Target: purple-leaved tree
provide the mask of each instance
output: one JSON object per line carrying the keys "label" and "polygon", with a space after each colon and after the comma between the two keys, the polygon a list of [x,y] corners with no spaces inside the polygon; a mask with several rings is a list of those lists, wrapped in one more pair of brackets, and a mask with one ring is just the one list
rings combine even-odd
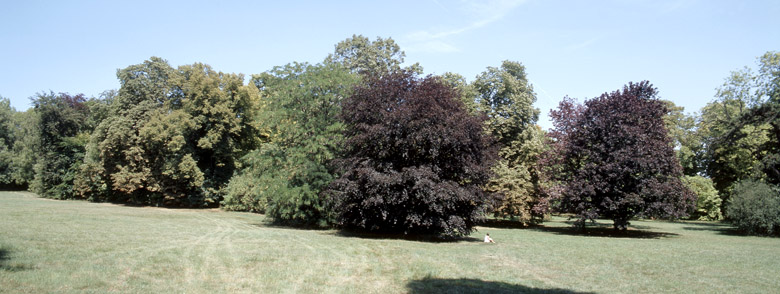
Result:
{"label": "purple-leaved tree", "polygon": [[342,227],[376,232],[410,234],[431,234],[453,237],[469,235],[477,221],[483,217],[490,196],[482,189],[490,177],[490,167],[496,155],[491,139],[483,132],[483,120],[471,115],[458,98],[458,93],[435,77],[420,78],[408,71],[400,71],[386,75],[366,77],[363,85],[356,88],[352,95],[344,101],[342,114],[346,125],[345,155],[342,161],[343,174],[332,186],[331,193],[338,222]]}
{"label": "purple-leaved tree", "polygon": [[615,230],[626,230],[631,217],[679,218],[687,215],[695,205],[695,195],[681,183],[682,170],[671,144],[671,139],[664,124],[663,117],[668,110],[664,103],[657,98],[657,91],[647,80],[639,83],[630,83],[621,90],[610,93],[585,101],[584,105],[579,105],[569,98],[561,102],[558,109],[551,112],[555,128],[550,134],[554,141],[554,151],[561,167],[555,177],[561,184],[560,195],[560,210],[567,212],[576,213],[579,219],[577,223],[583,226],[585,221],[600,218],[613,219]]}

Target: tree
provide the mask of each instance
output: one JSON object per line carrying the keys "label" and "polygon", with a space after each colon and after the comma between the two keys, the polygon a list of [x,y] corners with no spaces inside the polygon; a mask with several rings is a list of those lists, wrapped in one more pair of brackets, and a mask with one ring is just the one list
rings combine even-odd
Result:
{"label": "tree", "polygon": [[481,189],[490,177],[490,167],[494,154],[489,137],[484,136],[482,120],[469,114],[458,98],[458,93],[435,77],[419,78],[409,71],[400,71],[388,75],[368,77],[344,103],[342,117],[346,124],[345,155],[342,162],[343,173],[331,189],[334,211],[338,216],[338,223],[345,228],[381,232],[412,234],[436,234],[451,237],[468,235],[482,215],[491,197]]}
{"label": "tree", "polygon": [[292,63],[252,77],[252,81],[262,92],[265,106],[256,118],[257,123],[267,136],[266,142],[243,158],[245,168],[231,180],[225,208],[236,210],[265,211],[277,221],[297,225],[327,225],[328,216],[322,191],[337,176],[331,162],[336,156],[342,140],[343,123],[339,119],[342,100],[349,95],[358,77],[337,64],[321,64],[315,65]]}
{"label": "tree", "polygon": [[255,131],[250,121],[258,99],[256,88],[243,84],[243,75],[217,73],[210,66],[198,63],[173,69],[164,59],[153,57],[143,63],[130,66],[117,72],[121,87],[118,94],[109,93],[111,115],[101,120],[92,136],[76,187],[82,197],[94,200],[172,206],[200,207],[217,205],[221,199],[221,190],[236,168],[236,159],[256,146]]}
{"label": "tree", "polygon": [[86,99],[83,94],[73,96],[63,93],[57,94],[51,93],[40,93],[33,100],[34,110],[37,115],[37,153],[38,157],[34,169],[35,175],[30,187],[32,191],[43,197],[58,199],[67,199],[74,198],[73,181],[84,156],[84,149],[90,133],[85,124],[89,109],[85,105]]}
{"label": "tree", "polygon": [[649,82],[645,81],[637,84],[630,83],[622,89],[587,101],[583,106],[577,106],[569,99],[564,100],[551,115],[555,124],[555,129],[551,134],[556,141],[557,152],[565,170],[558,177],[565,183],[562,188],[561,207],[563,211],[577,213],[579,225],[584,225],[584,221],[602,217],[613,219],[615,230],[626,230],[630,219],[635,216],[650,217],[679,218],[688,214],[693,208],[696,196],[681,183],[682,170],[675,156],[663,119],[668,110],[663,102],[657,99],[657,91]]}
{"label": "tree", "polygon": [[[401,65],[404,61],[405,54],[395,42],[392,38],[383,39],[379,37],[373,42],[361,35],[355,35],[342,41],[335,45],[335,51],[326,58],[325,63],[337,63],[342,65],[354,73],[364,74],[371,73],[387,73],[401,69]],[[422,68],[417,62],[407,69],[418,73],[422,73]]]}
{"label": "tree", "polygon": [[34,109],[29,109],[24,112],[15,112],[13,118],[13,131],[15,140],[11,152],[13,156],[12,159],[11,178],[15,185],[20,188],[29,188],[35,176],[35,165],[37,160],[40,156],[38,151],[40,142],[39,137],[38,124],[38,115]]}
{"label": "tree", "polygon": [[672,101],[662,100],[670,111],[663,117],[678,158],[683,169],[683,173],[688,176],[695,176],[704,172],[702,160],[704,148],[700,134],[697,129],[699,123],[697,120],[697,114],[684,114],[684,108],[676,105]]}
{"label": "tree", "polygon": [[711,177],[725,201],[729,199],[735,184],[746,179],[762,180],[775,185],[780,184],[780,134],[780,79],[780,53],[768,52],[759,58],[759,69],[757,75],[749,68],[732,72],[716,93],[717,99],[706,106],[702,114],[702,122],[699,128],[707,149],[703,156],[707,175]]}
{"label": "tree", "polygon": [[13,160],[14,156],[13,151],[13,146],[16,140],[14,130],[14,120],[15,109],[10,106],[10,100],[1,96],[0,97],[0,186],[5,188],[15,186],[16,183],[13,177],[14,169]]}
{"label": "tree", "polygon": [[447,72],[438,77],[442,79],[441,82],[450,87],[454,88],[459,94],[460,99],[471,114],[476,116],[481,115],[477,101],[479,94],[472,83],[468,83],[462,75],[455,73]]}
{"label": "tree", "polygon": [[532,106],[537,97],[528,81],[524,66],[518,62],[504,61],[499,68],[489,67],[477,77],[472,86],[477,94],[477,111],[487,116],[486,131],[497,139],[500,149],[499,153],[500,159],[494,168],[494,176],[487,185],[487,190],[502,196],[503,200],[498,203],[493,214],[497,216],[514,219],[527,223],[539,220],[544,214],[537,205],[542,197],[543,182],[537,162],[545,147],[544,133],[536,124],[540,110]]}

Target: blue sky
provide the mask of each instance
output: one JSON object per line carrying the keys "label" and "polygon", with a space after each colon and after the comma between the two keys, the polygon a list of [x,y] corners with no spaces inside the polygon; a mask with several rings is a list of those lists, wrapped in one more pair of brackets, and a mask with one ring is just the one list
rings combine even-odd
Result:
{"label": "blue sky", "polygon": [[2,1],[0,11],[0,94],[9,100],[18,111],[30,108],[29,98],[39,92],[49,91],[96,96],[104,90],[119,88],[115,71],[155,55],[166,59],[174,66],[203,61],[218,71],[256,74],[293,61],[318,63],[332,52],[336,43],[355,34],[395,39],[406,53],[406,63],[420,62],[427,74],[458,73],[471,80],[488,66],[499,66],[502,60],[515,60],[524,64],[538,97],[537,105],[542,111],[540,125],[551,127],[546,113],[567,95],[581,100],[619,89],[629,81],[648,80],[658,88],[662,98],[674,101],[690,112],[697,111],[713,98],[716,89],[733,70],[755,65],[756,58],[766,52],[780,50],[780,1],[724,1],[702,0],[652,1],[564,1],[548,0],[453,1],[437,0],[391,1]]}

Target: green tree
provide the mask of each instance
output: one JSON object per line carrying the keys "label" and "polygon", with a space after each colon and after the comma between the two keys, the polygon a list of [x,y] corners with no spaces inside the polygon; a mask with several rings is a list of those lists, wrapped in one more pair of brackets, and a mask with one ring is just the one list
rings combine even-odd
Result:
{"label": "green tree", "polygon": [[[501,159],[494,168],[495,175],[487,185],[488,191],[502,195],[504,199],[496,207],[495,216],[516,219],[526,223],[538,220],[542,216],[533,207],[539,203],[544,183],[537,162],[545,147],[544,133],[536,124],[540,110],[532,106],[537,97],[528,81],[524,66],[518,62],[504,61],[499,68],[490,67],[476,78],[472,86],[477,94],[477,110],[487,116],[486,127],[487,132],[496,138],[500,147],[499,155]],[[469,93],[467,87],[461,93]]]}
{"label": "green tree", "polygon": [[[130,66],[117,72],[121,87],[117,94],[109,93],[111,115],[102,120],[93,134],[77,185],[80,194],[90,199],[158,205],[200,207],[217,205],[221,199],[220,189],[236,168],[236,159],[256,145],[255,129],[250,122],[258,100],[257,89],[243,84],[243,75],[218,73],[206,65],[197,63],[173,69],[164,59],[153,57],[143,63]],[[97,103],[96,107],[107,108]]]}
{"label": "green tree", "polygon": [[27,187],[31,184],[35,176],[35,172],[34,167],[39,156],[38,147],[40,143],[38,128],[38,115],[33,108],[26,111],[14,113],[13,122],[13,129],[15,140],[12,152],[13,156],[12,163],[13,167],[11,176],[14,183],[20,188]]}
{"label": "green tree", "polygon": [[473,84],[467,82],[465,78],[461,75],[456,73],[447,72],[438,77],[440,77],[443,83],[453,88],[458,91],[460,100],[462,101],[469,112],[474,115],[481,115],[477,101],[479,94]]}
{"label": "green tree", "polygon": [[73,188],[73,181],[84,156],[84,150],[89,132],[85,124],[89,109],[85,105],[86,100],[82,94],[73,96],[63,93],[57,94],[51,93],[40,93],[33,100],[34,109],[38,117],[37,134],[36,138],[40,141],[37,145],[37,159],[34,168],[35,175],[30,187],[32,191],[43,197],[59,199],[67,199],[74,198]]}
{"label": "green tree", "polygon": [[732,72],[716,93],[717,99],[706,106],[702,113],[702,121],[699,129],[707,149],[703,157],[706,171],[726,201],[730,198],[734,186],[737,182],[748,179],[760,179],[776,185],[780,184],[780,119],[778,115],[780,109],[780,53],[768,52],[759,58],[759,69],[757,74],[748,68]]}
{"label": "green tree", "polygon": [[351,91],[358,77],[337,64],[318,64],[294,63],[276,68],[268,72],[253,76],[252,80],[256,87],[261,90],[265,105],[255,120],[267,137],[267,142],[244,157],[244,170],[231,180],[225,208],[241,210],[267,211],[268,215],[281,222],[300,225],[326,225],[328,218],[322,191],[336,176],[330,162],[336,157],[342,138],[343,124],[339,119],[342,101]]}
{"label": "green tree", "polygon": [[[401,66],[404,62],[405,52],[402,51],[392,38],[384,39],[380,37],[373,41],[361,35],[355,35],[342,41],[335,45],[335,51],[326,58],[325,63],[339,63],[352,72],[361,74],[372,73],[386,73],[401,69]],[[405,69],[420,73],[422,72],[422,67],[416,63]]]}
{"label": "green tree", "polygon": [[698,115],[696,113],[690,114],[686,114],[683,107],[675,105],[672,101],[662,100],[670,111],[664,117],[665,124],[671,138],[679,161],[683,169],[684,175],[694,176],[704,172],[702,161],[704,150],[704,146],[698,130],[699,123],[697,120]]}
{"label": "green tree", "polygon": [[0,187],[13,187],[16,183],[13,177],[14,169],[13,160],[14,156],[13,151],[13,146],[16,140],[14,130],[14,121],[15,109],[10,106],[10,100],[1,96],[0,97]]}
{"label": "green tree", "polygon": [[697,200],[695,212],[690,216],[694,219],[703,220],[722,220],[723,216],[721,212],[722,201],[717,191],[714,187],[711,179],[700,176],[685,176],[683,182],[693,193],[697,195]]}

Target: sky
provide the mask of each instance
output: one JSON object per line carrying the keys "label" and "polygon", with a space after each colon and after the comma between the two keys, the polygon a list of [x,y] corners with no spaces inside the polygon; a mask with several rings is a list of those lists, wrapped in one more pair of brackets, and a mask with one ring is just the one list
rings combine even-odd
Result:
{"label": "sky", "polygon": [[102,91],[120,88],[115,71],[157,56],[166,59],[173,67],[198,62],[208,64],[218,71],[240,73],[251,76],[291,62],[319,63],[334,50],[335,44],[354,35],[394,39],[406,53],[406,64],[420,62],[426,74],[459,73],[471,81],[489,66],[498,67],[504,59],[523,63],[539,100],[534,105],[541,110],[539,125],[551,128],[548,112],[567,96],[583,101],[619,89],[629,82],[648,80],[657,87],[662,98],[684,107],[686,112],[696,112],[713,99],[716,91],[733,70],[756,66],[757,57],[768,51],[780,51],[780,1],[656,0],[603,0],[599,1],[529,0],[449,1],[442,0],[354,1],[23,1],[0,0],[0,96],[10,99],[12,107],[21,112],[31,107],[30,97],[50,91],[98,97]]}

